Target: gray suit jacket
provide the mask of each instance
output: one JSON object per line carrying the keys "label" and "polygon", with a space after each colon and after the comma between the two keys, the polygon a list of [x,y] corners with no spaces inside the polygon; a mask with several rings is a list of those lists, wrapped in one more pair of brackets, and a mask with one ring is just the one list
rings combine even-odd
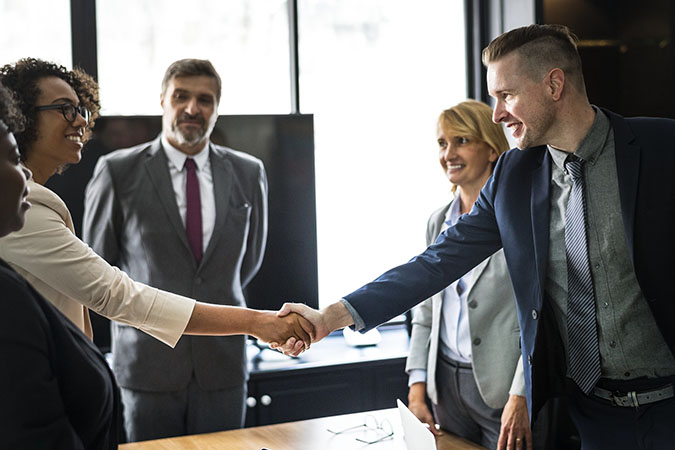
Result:
{"label": "gray suit jacket", "polygon": [[[98,254],[130,275],[133,279],[158,288],[211,303],[245,306],[244,289],[256,273],[262,263],[267,231],[267,182],[262,162],[252,156],[213,144],[209,145],[216,206],[216,219],[213,233],[199,267],[193,258],[176,202],[165,153],[159,138],[129,149],[119,150],[100,158],[86,192],[83,237]],[[183,336],[173,349],[130,326],[113,323],[112,334],[113,368],[119,384],[125,388],[148,391],[172,391],[186,387],[193,372],[200,387],[204,389],[226,389],[243,385],[248,377],[244,336],[212,337]]]}
{"label": "gray suit jacket", "polygon": [[[503,408],[508,398],[510,392],[525,396],[525,386],[521,354],[519,347],[519,330],[511,280],[508,274],[503,252],[501,250],[476,266],[472,275],[473,284],[467,294],[467,303],[469,307],[469,325],[472,344],[472,367],[477,386],[485,403],[492,408]],[[427,393],[433,403],[438,404],[437,381],[435,375],[439,348],[442,305],[442,291],[413,308],[413,325],[409,356],[407,360],[406,370],[423,369],[427,370]],[[431,215],[427,228],[427,245],[433,243],[440,233],[451,202]]]}

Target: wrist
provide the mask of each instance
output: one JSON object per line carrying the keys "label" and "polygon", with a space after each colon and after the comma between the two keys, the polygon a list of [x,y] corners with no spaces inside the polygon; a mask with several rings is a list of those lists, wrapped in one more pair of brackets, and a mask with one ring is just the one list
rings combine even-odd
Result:
{"label": "wrist", "polygon": [[264,311],[258,310],[250,309],[251,314],[248,314],[246,319],[244,322],[245,334],[253,336],[257,338],[261,338],[261,331],[267,328],[268,320],[268,315]]}
{"label": "wrist", "polygon": [[412,384],[409,388],[408,400],[409,404],[413,403],[424,402],[427,400],[425,399],[426,393],[426,383],[419,382],[421,383],[416,383]]}
{"label": "wrist", "polygon": [[320,311],[321,316],[328,333],[352,325],[354,321],[351,315],[345,306],[341,302],[337,302],[330,305]]}

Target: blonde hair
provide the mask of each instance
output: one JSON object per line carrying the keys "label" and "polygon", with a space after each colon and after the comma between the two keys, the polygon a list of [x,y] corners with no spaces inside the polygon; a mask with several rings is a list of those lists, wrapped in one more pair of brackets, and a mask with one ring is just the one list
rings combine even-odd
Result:
{"label": "blonde hair", "polygon": [[[510,147],[503,130],[502,126],[493,122],[492,119],[493,110],[489,105],[475,100],[466,100],[442,112],[439,117],[437,126],[448,134],[464,136],[479,141],[484,142],[496,152],[498,156],[505,152]],[[456,186],[453,184],[452,191],[456,192]],[[492,163],[493,170],[496,162]]]}

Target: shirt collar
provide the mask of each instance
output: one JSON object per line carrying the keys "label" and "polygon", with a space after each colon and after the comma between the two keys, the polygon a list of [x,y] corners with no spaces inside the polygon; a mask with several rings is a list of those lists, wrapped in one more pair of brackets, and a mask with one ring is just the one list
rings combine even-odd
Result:
{"label": "shirt collar", "polygon": [[169,161],[178,171],[182,171],[184,167],[186,159],[189,157],[193,159],[199,171],[203,171],[206,164],[208,164],[208,141],[205,143],[203,148],[197,153],[190,156],[182,152],[170,144],[166,138],[162,133],[161,140],[162,146]]}
{"label": "shirt collar", "polygon": [[454,225],[457,221],[461,214],[461,208],[460,210],[461,203],[458,192],[447,211],[445,217],[445,222],[450,226]]}
{"label": "shirt collar", "polygon": [[[608,117],[597,106],[591,105],[595,112],[595,119],[589,131],[582,141],[579,147],[573,154],[590,164],[594,164],[599,154],[605,146],[610,130],[610,122]],[[560,169],[564,171],[564,163],[569,153],[559,150],[547,145],[548,150],[554,162]]]}

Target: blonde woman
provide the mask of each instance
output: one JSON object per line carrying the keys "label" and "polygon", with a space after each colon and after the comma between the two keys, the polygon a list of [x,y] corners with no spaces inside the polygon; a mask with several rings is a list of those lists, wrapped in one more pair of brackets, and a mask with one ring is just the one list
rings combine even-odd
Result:
{"label": "blonde woman", "polygon": [[[502,249],[443,290],[414,308],[411,344],[406,370],[409,374],[409,406],[419,419],[429,424],[432,431],[438,434],[434,424],[438,423],[442,428],[491,449],[502,448],[508,443],[510,448],[530,448],[531,441],[521,354],[519,348],[519,330],[511,283]],[[445,111],[438,118],[437,137],[440,164],[452,186],[451,201],[432,214],[427,225],[427,245],[433,243],[441,232],[456,222],[459,216],[470,211],[482,188],[490,176],[498,158],[509,146],[501,126],[491,122],[492,109],[484,103],[468,99]],[[433,416],[425,401],[425,392],[432,402]]]}

